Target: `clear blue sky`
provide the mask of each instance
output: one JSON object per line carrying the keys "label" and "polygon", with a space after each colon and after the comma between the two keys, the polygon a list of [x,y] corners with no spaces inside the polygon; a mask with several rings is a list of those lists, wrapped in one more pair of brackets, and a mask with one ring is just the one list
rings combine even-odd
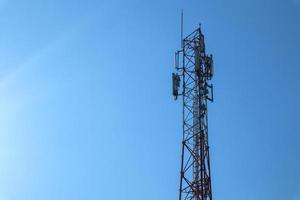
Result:
{"label": "clear blue sky", "polygon": [[84,0],[28,1],[0,0],[0,200],[7,200],[173,200],[178,198],[181,131],[181,101],[174,102],[171,93],[171,73],[173,69],[173,52],[180,47],[180,9],[185,9],[185,34],[189,33],[201,22],[206,38],[207,51],[214,54],[215,62],[215,102],[209,106],[209,115],[213,194],[216,200],[300,200],[300,133],[299,129],[300,97],[300,0],[203,1],[199,0],[108,1]]}

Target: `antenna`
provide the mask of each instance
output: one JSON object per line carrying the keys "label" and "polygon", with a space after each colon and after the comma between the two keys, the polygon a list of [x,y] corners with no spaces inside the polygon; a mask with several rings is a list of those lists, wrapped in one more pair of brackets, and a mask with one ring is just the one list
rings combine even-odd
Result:
{"label": "antenna", "polygon": [[181,48],[183,48],[183,9],[181,9]]}

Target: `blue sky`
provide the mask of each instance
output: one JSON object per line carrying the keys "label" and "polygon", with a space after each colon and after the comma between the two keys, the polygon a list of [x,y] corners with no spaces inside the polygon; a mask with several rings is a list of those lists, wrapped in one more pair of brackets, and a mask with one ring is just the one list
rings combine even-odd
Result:
{"label": "blue sky", "polygon": [[185,35],[201,24],[205,33],[207,51],[214,55],[215,69],[214,85],[215,102],[209,106],[209,116],[213,195],[214,199],[231,200],[273,199],[300,200],[300,148],[299,144],[300,80],[299,58],[300,36],[300,4],[299,0],[205,1],[157,1],[116,1],[71,0],[57,1],[32,1],[2,0],[0,6],[0,200],[71,200],[96,199],[105,200],[128,199],[132,200],[177,199],[178,195],[181,141],[181,101],[174,102],[171,93],[171,74],[173,70],[174,51],[180,47],[180,9],[185,9]]}

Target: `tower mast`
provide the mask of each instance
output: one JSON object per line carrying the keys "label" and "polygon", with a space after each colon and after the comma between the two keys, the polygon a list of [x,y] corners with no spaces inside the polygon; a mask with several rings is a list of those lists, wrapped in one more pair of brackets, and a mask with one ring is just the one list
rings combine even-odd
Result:
{"label": "tower mast", "polygon": [[[213,101],[213,86],[208,82],[212,79],[213,73],[213,60],[212,55],[207,55],[205,51],[204,35],[202,33],[200,25],[196,30],[182,40],[182,46],[180,50],[175,52],[175,61],[176,73],[173,73],[173,94],[176,100],[181,94],[183,103],[183,125],[182,123],[183,130],[182,147],[181,164],[180,179],[179,200],[212,200],[211,176],[210,169],[209,147],[208,140],[208,118],[207,107],[208,101]],[[182,79],[182,87],[180,82]]]}

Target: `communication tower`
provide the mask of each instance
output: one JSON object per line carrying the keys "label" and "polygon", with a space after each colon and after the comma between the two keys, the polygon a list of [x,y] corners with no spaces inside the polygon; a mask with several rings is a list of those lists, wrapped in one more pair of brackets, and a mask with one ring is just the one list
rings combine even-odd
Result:
{"label": "communication tower", "polygon": [[[186,37],[181,39],[181,49],[175,52],[175,63],[176,73],[172,73],[173,89],[173,94],[176,100],[178,96],[182,96],[183,116],[183,122],[182,126],[183,130],[182,149],[181,162],[180,179],[179,200],[212,200],[211,174],[210,169],[210,160],[208,138],[208,116],[207,109],[208,101],[213,101],[213,85],[209,83],[213,76],[213,59],[212,55],[206,55],[205,48],[204,36],[199,25],[199,28],[198,28]],[[180,83],[182,79],[182,84]]]}

